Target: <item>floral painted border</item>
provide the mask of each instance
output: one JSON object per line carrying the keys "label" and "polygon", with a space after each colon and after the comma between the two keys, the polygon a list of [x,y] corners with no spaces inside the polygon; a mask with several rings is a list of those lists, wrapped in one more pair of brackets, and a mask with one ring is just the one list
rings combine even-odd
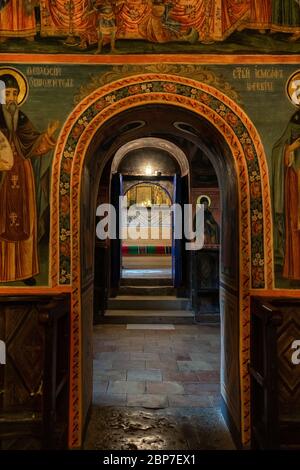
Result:
{"label": "floral painted border", "polygon": [[174,94],[189,98],[199,103],[204,104],[221,116],[232,129],[242,145],[246,159],[249,178],[251,217],[251,232],[252,288],[265,288],[265,266],[264,243],[263,212],[263,205],[260,168],[256,149],[252,139],[245,125],[237,114],[227,105],[219,99],[206,92],[189,85],[179,84],[165,80],[161,81],[156,80],[122,87],[117,90],[108,93],[97,100],[83,112],[72,127],[67,140],[61,164],[59,209],[60,215],[60,275],[59,284],[64,285],[72,284],[71,273],[71,232],[70,207],[71,187],[70,172],[76,149],[80,136],[100,112],[128,97],[152,93]]}
{"label": "floral painted border", "polygon": [[[266,156],[259,136],[251,121],[238,105],[220,91],[210,86],[188,78],[162,74],[146,74],[122,79],[101,87],[77,105],[65,124],[57,145],[52,170],[51,253],[50,257],[52,286],[72,284],[71,331],[71,355],[69,446],[75,448],[81,446],[82,424],[82,377],[81,365],[82,347],[81,328],[82,314],[81,310],[80,225],[80,185],[85,156],[95,134],[103,124],[113,116],[133,107],[151,103],[170,104],[188,109],[203,117],[213,124],[223,136],[230,148],[234,159],[237,173],[239,193],[240,239],[240,345],[241,417],[242,443],[246,446],[250,440],[250,393],[248,364],[250,352],[250,290],[253,285],[263,287],[272,288],[273,284],[272,220],[271,215],[270,192]],[[265,226],[265,232],[261,230]]]}

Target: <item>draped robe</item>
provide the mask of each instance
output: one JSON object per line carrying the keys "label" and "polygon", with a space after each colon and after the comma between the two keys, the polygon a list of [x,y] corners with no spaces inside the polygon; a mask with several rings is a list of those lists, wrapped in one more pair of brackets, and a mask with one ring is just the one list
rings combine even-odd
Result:
{"label": "draped robe", "polygon": [[272,16],[272,0],[251,0],[250,9],[250,18],[249,23],[245,26],[253,29],[266,29],[270,27]]}
{"label": "draped robe", "polygon": [[242,1],[238,0],[179,0],[173,3],[173,8],[171,12],[171,17],[182,24],[182,28],[187,29],[193,27],[198,31],[200,40],[204,42],[208,40],[217,41],[221,41],[225,39],[241,24],[249,13],[249,0]]}
{"label": "draped robe", "polygon": [[[300,137],[300,112],[296,112],[293,116],[280,140],[275,144],[272,154],[272,173],[274,237],[275,263],[282,268],[282,273],[283,277],[293,280],[300,280],[300,149],[294,150],[293,155],[289,155],[288,146]],[[294,162],[289,166],[288,161],[291,156]]]}
{"label": "draped robe", "polygon": [[66,0],[56,0],[53,2],[50,0],[41,0],[41,36],[67,36],[71,33],[76,35],[80,35],[88,28],[90,19],[84,15],[88,12],[89,4],[89,0],[73,0],[74,9],[72,13],[68,10]]}
{"label": "draped robe", "polygon": [[0,10],[0,37],[34,37],[36,34],[36,23],[35,18],[34,9],[26,9],[25,2],[24,0],[8,0]]}
{"label": "draped robe", "polygon": [[127,0],[119,9],[117,16],[117,27],[118,25],[117,36],[122,37],[129,39],[140,39],[142,36],[140,30],[140,26],[142,23],[146,24],[151,17],[152,8],[152,4],[151,0],[145,2],[142,0]]}
{"label": "draped robe", "polygon": [[55,145],[46,133],[42,134],[37,131],[24,113],[20,111],[15,127],[10,130],[1,105],[0,110],[0,130],[9,142],[13,153],[13,166],[9,171],[0,171],[0,282],[10,282],[30,278],[39,273],[39,267],[37,249],[37,217],[35,184],[31,158],[43,156]]}
{"label": "draped robe", "polygon": [[286,32],[296,33],[300,33],[300,3],[296,0],[272,0],[272,30]]}

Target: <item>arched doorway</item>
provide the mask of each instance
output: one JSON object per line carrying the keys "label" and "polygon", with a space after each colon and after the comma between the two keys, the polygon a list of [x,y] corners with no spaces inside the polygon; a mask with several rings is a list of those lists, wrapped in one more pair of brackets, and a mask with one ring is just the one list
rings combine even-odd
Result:
{"label": "arched doorway", "polygon": [[[189,162],[184,152],[180,147],[169,140],[156,137],[146,137],[130,140],[130,136],[134,133],[125,132],[129,140],[117,150],[111,165],[111,200],[115,200],[113,205],[118,206],[118,201],[112,193],[120,192],[124,197],[129,187],[133,186],[131,193],[135,190],[136,198],[130,198],[128,207],[133,209],[132,204],[140,205],[140,211],[132,221],[133,226],[136,223],[141,224],[138,240],[123,242],[110,242],[114,252],[112,259],[115,266],[120,264],[118,257],[121,252],[120,243],[124,249],[131,246],[130,253],[138,252],[148,254],[141,259],[144,265],[155,264],[160,260],[155,255],[161,255],[166,263],[163,269],[163,262],[160,270],[157,264],[157,269],[149,269],[144,272],[145,276],[162,276],[166,273],[166,278],[172,277],[173,286],[177,288],[181,287],[182,281],[182,269],[181,248],[181,244],[173,238],[171,210],[168,221],[168,209],[161,206],[166,203],[170,209],[173,204],[189,200]],[[142,132],[151,134],[149,122],[149,118],[142,116],[144,124]],[[118,290],[120,282],[117,272],[112,281],[114,289]],[[167,200],[162,192],[158,201],[153,196],[160,188],[168,194]],[[162,227],[162,218],[164,218],[164,231]],[[157,222],[161,226],[154,227]],[[151,212],[154,218],[151,222]],[[128,114],[128,121],[132,120]],[[128,232],[129,226],[124,228]],[[137,183],[143,183],[142,187]],[[166,236],[165,240],[162,231]],[[116,271],[111,268],[111,272]]]}
{"label": "arched doorway", "polygon": [[[249,326],[250,293],[260,289],[272,288],[273,282],[273,265],[270,239],[271,235],[271,213],[266,158],[258,133],[241,108],[219,90],[187,78],[161,74],[147,74],[123,79],[103,87],[93,93],[81,102],[70,116],[60,135],[53,164],[52,194],[51,267],[52,286],[71,287],[72,295],[71,330],[71,362],[69,447],[80,447],[83,425],[91,397],[87,377],[91,355],[89,340],[91,324],[86,318],[83,322],[82,310],[88,313],[91,309],[89,283],[92,278],[92,257],[84,256],[80,245],[82,241],[81,232],[84,228],[81,222],[81,194],[84,187],[88,189],[91,184],[91,176],[85,165],[87,155],[93,153],[94,138],[101,127],[110,119],[131,108],[155,103],[184,109],[210,124],[230,151],[231,165],[224,159],[222,164],[228,179],[235,178],[237,183],[236,202],[239,223],[238,232],[238,245],[233,248],[239,253],[238,276],[238,295],[231,286],[226,271],[222,271],[221,303],[222,307],[223,367],[225,373],[222,379],[222,394],[229,412],[234,414],[243,445],[248,445],[250,438],[250,407],[248,366],[250,337]],[[227,347],[231,342],[228,325],[234,325],[240,363],[229,354],[235,353]],[[236,386],[236,379],[239,383],[238,409],[235,413],[235,404],[231,398],[231,389]],[[94,165],[94,175],[100,175],[103,162],[98,158]],[[94,213],[90,220],[84,219],[90,229],[94,227]],[[231,230],[223,233],[225,247]],[[264,223],[257,224],[257,214]],[[232,363],[236,364],[236,370],[232,371]],[[83,384],[83,367],[86,371]],[[235,311],[234,319],[229,316]]]}
{"label": "arched doorway", "polygon": [[[126,186],[123,190],[129,212],[133,210],[135,214],[128,217],[124,229],[124,233],[121,243],[121,263],[122,267],[121,274],[121,279],[127,279],[131,277],[140,278],[147,276],[146,279],[164,274],[167,278],[171,277],[172,227],[171,218],[167,216],[173,202],[173,196],[163,184],[153,180],[145,180],[145,177],[140,176],[137,182],[126,180],[126,175],[124,182]],[[138,225],[139,239],[133,238],[130,232],[131,225],[138,216]],[[154,215],[157,208],[157,216]],[[149,174],[151,170],[149,166]],[[151,218],[151,211],[153,215]]]}

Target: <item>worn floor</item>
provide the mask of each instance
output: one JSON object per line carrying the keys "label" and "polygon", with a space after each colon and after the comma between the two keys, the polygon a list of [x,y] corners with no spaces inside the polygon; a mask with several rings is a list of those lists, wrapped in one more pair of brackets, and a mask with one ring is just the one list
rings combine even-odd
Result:
{"label": "worn floor", "polygon": [[233,449],[234,446],[220,411],[219,359],[220,349],[219,327],[202,325],[155,325],[153,330],[150,324],[135,328],[131,325],[100,325],[95,327],[94,342],[94,388],[92,416],[88,428],[85,444],[85,449],[167,449],[171,450],[192,449]]}

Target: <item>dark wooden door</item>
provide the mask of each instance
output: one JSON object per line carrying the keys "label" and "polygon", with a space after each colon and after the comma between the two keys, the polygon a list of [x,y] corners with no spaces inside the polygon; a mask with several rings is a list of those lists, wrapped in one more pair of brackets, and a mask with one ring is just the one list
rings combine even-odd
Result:
{"label": "dark wooden door", "polygon": [[281,313],[272,306],[270,302],[258,299],[252,299],[251,306],[251,348],[250,346],[251,356],[249,368],[251,380],[251,409],[252,447],[262,449],[279,449],[279,444],[278,392],[277,373],[278,368],[277,349],[277,328],[282,322],[282,318]]}
{"label": "dark wooden door", "polygon": [[[182,219],[180,220],[181,215],[179,210],[173,210],[173,231],[172,254],[172,273],[173,285],[177,288],[181,286],[182,276],[182,239],[178,238],[180,234],[180,226],[182,230]],[[175,175],[173,181],[174,187],[174,191],[173,204],[178,204],[176,205],[181,206],[182,194],[182,183],[180,175]]]}
{"label": "dark wooden door", "polygon": [[0,296],[0,337],[6,346],[6,363],[0,366],[0,450],[38,449],[45,448],[63,448],[67,447],[68,425],[69,388],[69,299],[64,295],[55,297],[43,296],[29,296],[10,297]]}
{"label": "dark wooden door", "polygon": [[[184,230],[184,205],[189,203],[189,193],[188,174],[182,177],[179,175],[175,175],[173,183],[174,185],[174,194],[173,203],[181,207],[181,213],[174,211],[173,216],[173,232],[172,255],[172,275],[174,287],[181,288],[186,292],[188,289],[188,257],[185,248],[185,242],[186,242]],[[176,238],[176,225],[181,231],[181,238]]]}
{"label": "dark wooden door", "polygon": [[111,203],[114,207],[116,212],[116,238],[110,241],[111,255],[111,274],[110,278],[111,282],[111,295],[116,295],[120,285],[121,271],[121,242],[119,234],[120,226],[119,220],[120,210],[120,197],[122,194],[122,175],[118,173],[112,174],[111,187]]}

